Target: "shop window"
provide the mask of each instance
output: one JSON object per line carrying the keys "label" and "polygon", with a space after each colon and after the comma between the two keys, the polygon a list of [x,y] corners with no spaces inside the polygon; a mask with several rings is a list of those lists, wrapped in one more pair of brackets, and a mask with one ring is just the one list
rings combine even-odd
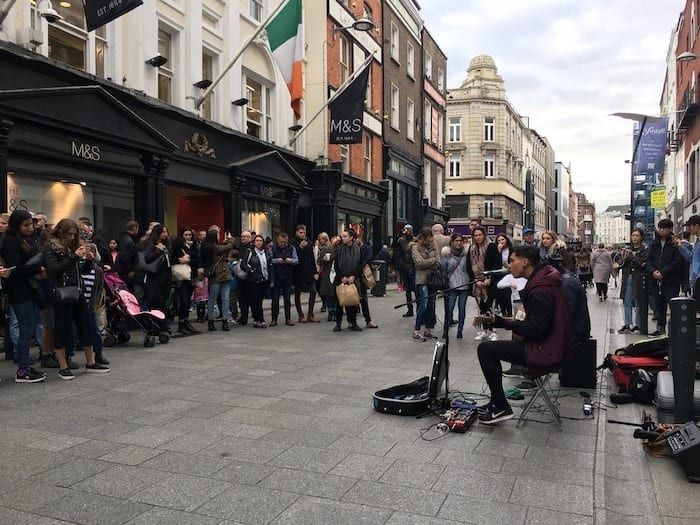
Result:
{"label": "shop window", "polygon": [[173,60],[172,45],[172,35],[165,31],[159,28],[158,35],[158,48],[159,54],[168,59],[167,63],[158,68],[158,99],[171,104],[173,100],[172,83],[173,77],[172,64]]}
{"label": "shop window", "polygon": [[273,237],[273,235],[283,231],[286,225],[282,224],[282,209],[279,205],[247,199],[243,199],[241,214],[242,229],[252,231],[265,237]]}
{"label": "shop window", "polygon": [[250,135],[263,140],[268,140],[271,132],[271,95],[270,88],[259,81],[247,76],[244,80],[247,93],[247,97],[249,101],[246,107],[246,132]]}

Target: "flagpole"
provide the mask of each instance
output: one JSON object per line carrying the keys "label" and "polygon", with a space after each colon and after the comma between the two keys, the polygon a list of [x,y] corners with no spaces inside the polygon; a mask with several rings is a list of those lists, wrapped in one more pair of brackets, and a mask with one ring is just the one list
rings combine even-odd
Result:
{"label": "flagpole", "polygon": [[376,48],[365,60],[363,63],[340,87],[321,107],[313,116],[289,141],[289,146],[293,145],[299,137],[310,125],[326,108],[332,102],[345,90],[348,85],[353,82],[365,68],[367,66],[371,63],[376,53]]}
{"label": "flagpole", "polygon": [[268,23],[285,7],[289,0],[283,0],[268,16],[264,21],[260,23],[258,27],[249,38],[245,41],[240,49],[218,76],[199,98],[196,99],[194,104],[196,110],[200,107],[206,98],[210,95],[213,90],[233,66],[250,44],[265,30]]}

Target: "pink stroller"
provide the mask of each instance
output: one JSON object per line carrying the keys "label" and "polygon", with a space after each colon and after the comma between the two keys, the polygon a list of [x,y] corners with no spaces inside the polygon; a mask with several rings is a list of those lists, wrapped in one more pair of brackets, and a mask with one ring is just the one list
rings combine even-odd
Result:
{"label": "pink stroller", "polygon": [[165,314],[158,310],[143,310],[135,297],[128,289],[123,280],[114,272],[105,272],[104,277],[107,301],[106,305],[107,327],[103,342],[104,346],[110,347],[128,342],[130,338],[128,330],[129,321],[133,323],[145,333],[143,343],[144,347],[153,347],[157,336],[160,343],[168,343],[170,334],[162,331],[160,321],[165,320]]}

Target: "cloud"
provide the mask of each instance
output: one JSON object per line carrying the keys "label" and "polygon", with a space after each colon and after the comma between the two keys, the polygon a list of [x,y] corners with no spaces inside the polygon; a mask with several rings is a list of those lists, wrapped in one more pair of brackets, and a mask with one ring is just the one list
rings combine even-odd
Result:
{"label": "cloud", "polygon": [[519,113],[529,117],[531,126],[548,139],[554,148],[557,160],[572,164],[574,190],[585,192],[600,210],[612,204],[629,203],[629,165],[623,162],[632,156],[632,122],[609,116],[613,112],[625,111],[658,115],[670,38],[684,4],[681,0],[658,2],[640,2],[636,0],[527,0],[473,0],[466,2],[451,0],[427,0],[422,3],[422,15],[430,32],[448,57],[448,86],[454,88],[463,83],[470,60],[479,53],[492,55],[505,84],[507,96]]}

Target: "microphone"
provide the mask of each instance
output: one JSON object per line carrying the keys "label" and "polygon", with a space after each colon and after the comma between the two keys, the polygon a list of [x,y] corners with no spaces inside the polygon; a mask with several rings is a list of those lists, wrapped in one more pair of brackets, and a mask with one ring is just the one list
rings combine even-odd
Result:
{"label": "microphone", "polygon": [[502,269],[482,271],[482,273],[487,276],[489,276],[504,275],[509,273],[509,270],[505,268],[500,268]]}

